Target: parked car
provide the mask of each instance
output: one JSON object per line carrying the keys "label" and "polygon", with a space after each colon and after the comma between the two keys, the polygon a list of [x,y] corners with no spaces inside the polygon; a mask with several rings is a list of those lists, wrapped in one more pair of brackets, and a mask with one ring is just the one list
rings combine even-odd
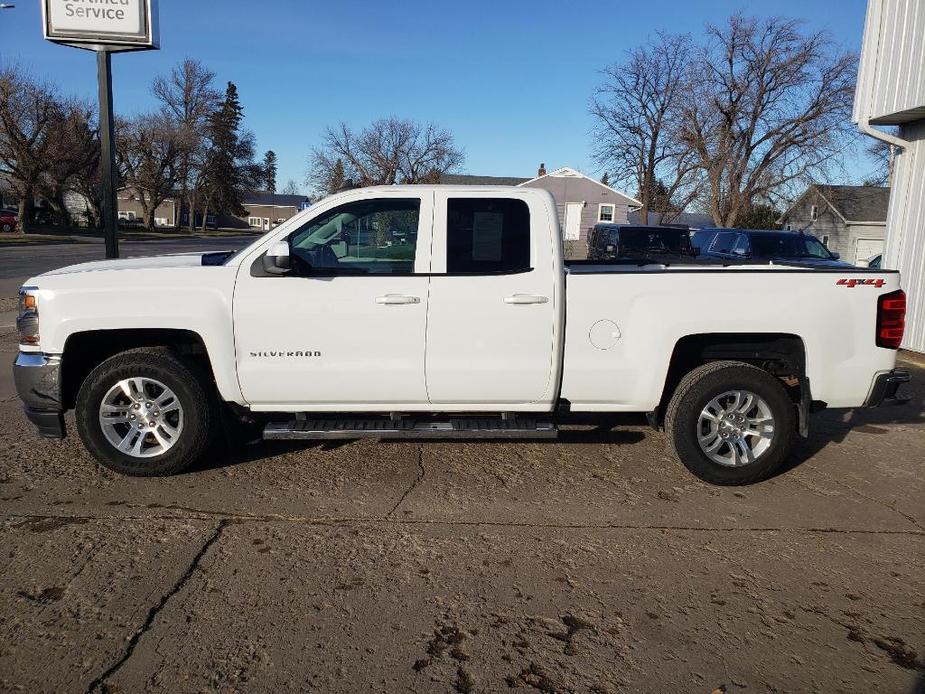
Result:
{"label": "parked car", "polygon": [[[552,438],[574,412],[639,412],[665,431],[677,458],[701,479],[720,484],[744,484],[768,476],[786,460],[796,433],[807,435],[810,410],[900,403],[897,390],[910,376],[895,369],[906,307],[897,272],[862,269],[765,266],[653,266],[583,262],[565,266],[555,201],[548,192],[533,188],[399,185],[345,191],[326,198],[240,250],[91,262],[31,277],[21,291],[16,386],[29,418],[46,437],[65,436],[64,410],[74,409],[80,439],[100,463],[120,473],[145,476],[179,473],[205,454],[221,431],[231,436],[250,429],[267,439],[442,438]],[[386,255],[367,245],[343,255],[341,232],[391,215],[406,218],[417,231],[415,241]]]}
{"label": "parked car", "polygon": [[843,268],[854,267],[848,263],[839,260],[839,254],[830,252],[815,236],[801,232],[775,230],[719,229],[704,229],[695,233],[692,244],[699,249],[701,257],[766,262],[786,262],[813,266]]}
{"label": "parked car", "polygon": [[633,225],[597,224],[592,229],[588,237],[588,260],[612,261],[622,259],[662,261],[694,258],[689,229],[685,226],[681,227]]}
{"label": "parked car", "polygon": [[17,228],[17,223],[18,219],[17,214],[4,210],[0,212],[0,231],[6,233],[15,232]]}

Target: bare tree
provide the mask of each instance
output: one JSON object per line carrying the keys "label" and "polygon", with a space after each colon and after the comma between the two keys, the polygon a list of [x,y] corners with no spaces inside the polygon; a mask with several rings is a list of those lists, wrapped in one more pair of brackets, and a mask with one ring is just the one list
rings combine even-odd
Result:
{"label": "bare tree", "polygon": [[718,225],[734,226],[757,199],[771,201],[789,193],[793,184],[824,176],[856,135],[850,121],[857,58],[852,54],[836,52],[824,33],[802,34],[798,22],[776,18],[757,20],[735,14],[724,27],[707,26],[709,41],[693,64],[688,83],[683,138],[695,154],[708,184],[709,210]]}
{"label": "bare tree", "polygon": [[188,229],[193,230],[195,211],[199,205],[200,192],[199,187],[204,178],[203,171],[206,162],[208,145],[206,135],[208,119],[219,106],[222,96],[214,87],[215,74],[196,60],[186,59],[177,66],[165,77],[157,77],[152,84],[152,92],[161,101],[163,114],[178,125],[182,132],[184,145],[178,164],[178,179],[181,197],[189,212]]}
{"label": "bare tree", "polygon": [[334,179],[339,161],[343,171],[343,177],[359,185],[389,185],[397,183],[422,183],[438,181],[441,174],[458,167],[464,162],[464,153],[456,146],[452,134],[432,124],[422,124],[409,119],[390,118],[378,119],[358,133],[344,123],[340,123],[336,128],[328,128],[322,136],[323,145],[313,151],[311,158],[312,170],[308,178],[320,189],[327,190]]}
{"label": "bare tree", "polygon": [[[39,190],[52,209],[60,226],[65,227],[70,225],[70,219],[65,200],[66,193],[79,187],[79,180],[93,174],[99,169],[100,153],[99,135],[93,108],[77,100],[59,102],[59,109],[49,136],[48,160]],[[93,201],[88,199],[88,204],[93,205]]]}
{"label": "bare tree", "polygon": [[[887,186],[891,184],[895,161],[895,145],[879,139],[871,139],[864,148],[868,157],[876,162],[876,168],[869,173],[864,179],[862,185],[879,186]],[[897,128],[887,128],[886,131],[895,135]]]}
{"label": "bare tree", "polygon": [[35,197],[39,190],[48,167],[50,153],[53,146],[53,134],[56,126],[62,119],[62,107],[57,92],[50,86],[40,83],[19,68],[9,67],[0,70],[0,170],[10,181],[16,194],[20,198],[19,209],[20,231],[27,232],[33,218]]}
{"label": "bare tree", "polygon": [[174,193],[180,174],[179,168],[182,155],[186,149],[185,130],[160,114],[139,116],[131,120],[119,122],[117,126],[117,154],[121,173],[126,186],[137,198],[143,209],[145,227],[154,228],[155,209]]}
{"label": "bare tree", "polygon": [[641,218],[646,221],[649,212],[658,212],[660,222],[672,221],[698,195],[696,157],[679,136],[685,98],[687,70],[692,50],[688,36],[658,33],[655,39],[629,53],[626,61],[609,66],[602,71],[604,81],[596,90],[589,109],[595,121],[593,132],[595,142],[594,159],[624,186],[638,191]]}
{"label": "bare tree", "polygon": [[298,184],[294,179],[289,179],[284,187],[281,192],[281,194],[286,195],[297,195],[301,194],[301,192]]}

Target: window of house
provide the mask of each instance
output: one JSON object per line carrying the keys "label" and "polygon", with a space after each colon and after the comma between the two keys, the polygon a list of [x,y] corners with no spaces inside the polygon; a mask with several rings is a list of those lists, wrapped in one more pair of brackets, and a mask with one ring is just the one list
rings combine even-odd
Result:
{"label": "window of house", "polygon": [[159,217],[155,217],[154,221],[156,226],[168,226],[168,220],[167,218]]}
{"label": "window of house", "polygon": [[812,205],[810,209],[810,214],[811,220],[815,221],[817,218],[818,210],[816,205]]}
{"label": "window of house", "polygon": [[528,205],[522,200],[498,198],[450,198],[447,204],[447,273],[452,274],[510,274],[530,270],[530,217]]}
{"label": "window of house", "polygon": [[134,211],[118,211],[118,218],[121,220],[133,221],[137,218]]}
{"label": "window of house", "polygon": [[249,226],[253,228],[262,228],[263,224],[262,222],[262,218],[256,217],[249,217],[248,222]]}
{"label": "window of house", "polygon": [[279,225],[280,224],[281,224],[286,220],[282,218],[279,218],[275,220],[275,224]]}
{"label": "window of house", "polygon": [[615,215],[615,205],[611,204],[601,204],[599,207],[599,222],[613,222]]}
{"label": "window of house", "polygon": [[308,222],[289,237],[294,274],[346,275],[351,274],[413,274],[419,224],[420,199],[381,198],[354,202],[339,206]]}

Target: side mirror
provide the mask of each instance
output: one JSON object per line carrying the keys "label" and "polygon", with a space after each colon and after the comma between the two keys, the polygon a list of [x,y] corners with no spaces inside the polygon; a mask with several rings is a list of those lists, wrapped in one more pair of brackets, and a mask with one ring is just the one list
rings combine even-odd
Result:
{"label": "side mirror", "polygon": [[840,259],[840,253],[836,252],[831,252],[833,259],[838,260]]}
{"label": "side mirror", "polygon": [[741,257],[745,257],[747,254],[746,250],[741,248],[736,248],[731,252],[735,255]]}
{"label": "side mirror", "polygon": [[290,251],[288,241],[280,241],[273,244],[262,259],[262,264],[263,268],[267,273],[281,275],[288,273],[291,268]]}

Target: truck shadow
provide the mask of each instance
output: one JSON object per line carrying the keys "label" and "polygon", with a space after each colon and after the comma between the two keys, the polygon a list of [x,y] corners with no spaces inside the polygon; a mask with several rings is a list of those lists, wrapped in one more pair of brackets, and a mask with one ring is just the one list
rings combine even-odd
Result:
{"label": "truck shadow", "polygon": [[[645,417],[638,415],[592,415],[569,419],[568,428],[560,430],[558,437],[553,439],[503,439],[451,440],[435,438],[422,438],[399,440],[380,440],[377,445],[388,446],[428,443],[442,443],[492,445],[515,445],[519,444],[544,445],[591,445],[595,444],[616,445],[627,445],[640,443],[647,435],[642,431],[618,427],[646,427]],[[274,458],[278,456],[309,451],[328,452],[355,443],[360,439],[332,439],[328,440],[258,441],[242,444],[221,442],[195,466],[187,471],[191,474]]]}
{"label": "truck shadow", "polygon": [[[900,367],[910,369],[914,377],[903,391],[913,399],[903,406],[868,409],[826,410],[811,417],[809,439],[796,437],[791,457],[774,476],[784,475],[806,462],[832,443],[839,444],[853,431],[873,435],[886,435],[895,425],[925,425],[925,369],[905,360]],[[556,439],[484,439],[454,442],[460,444],[515,445],[522,443],[538,445],[631,445],[640,443],[649,436],[664,436],[649,429],[645,417],[637,414],[576,414],[568,416]],[[327,452],[357,442],[353,440],[266,441],[217,449],[189,472],[193,473],[267,459],[306,451]],[[446,439],[422,439],[402,440],[381,440],[378,445],[389,446],[411,443],[449,443]]]}
{"label": "truck shadow", "polygon": [[832,443],[841,444],[851,431],[872,435],[888,435],[895,426],[913,426],[925,424],[925,369],[906,361],[897,365],[912,372],[912,380],[901,392],[912,397],[910,401],[904,405],[880,408],[838,409],[826,410],[810,417],[810,436],[806,439],[797,437],[790,460],[779,470],[776,476],[784,474],[804,463]]}

